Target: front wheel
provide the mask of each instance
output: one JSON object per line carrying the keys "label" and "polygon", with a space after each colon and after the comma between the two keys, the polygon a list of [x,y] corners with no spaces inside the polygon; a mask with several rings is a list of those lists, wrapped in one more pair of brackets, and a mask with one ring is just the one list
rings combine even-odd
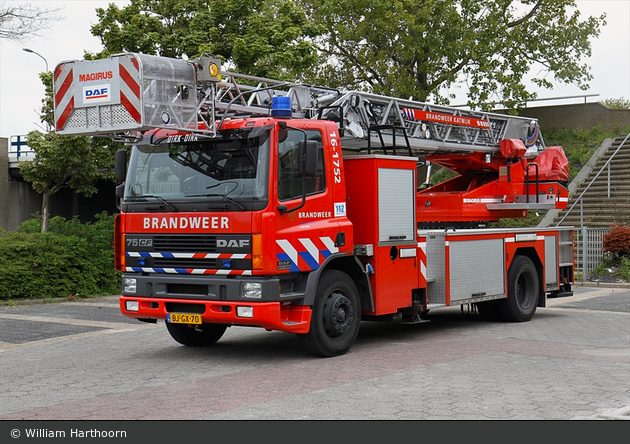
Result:
{"label": "front wheel", "polygon": [[532,260],[525,256],[516,256],[509,267],[508,274],[508,295],[507,299],[496,300],[498,312],[502,320],[514,322],[522,322],[531,320],[537,308],[540,291],[539,282],[539,277],[535,266]]}
{"label": "front wheel", "polygon": [[310,329],[308,333],[297,335],[305,349],[315,356],[330,357],[344,354],[352,347],[358,334],[361,317],[360,299],[356,285],[348,275],[337,270],[329,270],[323,272],[317,287],[313,309]]}
{"label": "front wheel", "polygon": [[188,346],[206,346],[214,344],[222,337],[228,326],[220,324],[203,324],[199,326],[191,326],[184,324],[167,323],[166,326],[168,331],[174,340],[183,345]]}

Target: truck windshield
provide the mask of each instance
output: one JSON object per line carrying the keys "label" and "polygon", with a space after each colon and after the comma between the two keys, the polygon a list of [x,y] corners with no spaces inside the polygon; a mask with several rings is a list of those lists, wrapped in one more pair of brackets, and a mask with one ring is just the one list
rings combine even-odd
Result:
{"label": "truck windshield", "polygon": [[[229,209],[240,210],[264,208],[268,198],[269,178],[269,128],[258,127],[254,128],[221,131],[219,138],[204,138],[192,136],[169,136],[152,144],[141,144],[134,146],[131,153],[123,203],[128,211],[143,211],[148,206],[162,205],[166,211],[198,211],[199,202],[216,202],[215,209]],[[214,208],[208,205],[205,210]]]}

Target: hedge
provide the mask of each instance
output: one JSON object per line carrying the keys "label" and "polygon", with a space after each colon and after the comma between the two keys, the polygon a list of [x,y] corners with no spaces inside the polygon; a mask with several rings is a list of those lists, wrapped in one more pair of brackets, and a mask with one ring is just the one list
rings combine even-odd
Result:
{"label": "hedge", "polygon": [[16,231],[0,232],[0,300],[81,297],[116,294],[120,291],[120,273],[114,269],[113,236],[114,224],[114,216],[104,212],[95,216],[95,222],[82,224],[76,215],[71,221],[58,216],[50,219],[48,233],[41,233],[41,220],[35,219],[24,222]]}

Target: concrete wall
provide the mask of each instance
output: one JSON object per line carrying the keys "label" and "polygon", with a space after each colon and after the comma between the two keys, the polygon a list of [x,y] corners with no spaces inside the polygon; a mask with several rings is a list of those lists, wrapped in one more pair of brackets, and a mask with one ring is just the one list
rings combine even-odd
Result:
{"label": "concrete wall", "polygon": [[8,148],[9,138],[0,138],[0,228],[4,228],[7,229],[9,212],[8,211],[9,179],[8,156]]}
{"label": "concrete wall", "polygon": [[[10,231],[14,230],[23,222],[32,218],[34,214],[41,211],[41,195],[35,192],[30,183],[15,181],[13,180],[8,182],[8,194],[5,220],[2,226],[5,230]],[[55,214],[51,210],[51,215]]]}
{"label": "concrete wall", "polygon": [[519,111],[519,115],[538,119],[539,124],[542,130],[565,128],[580,129],[578,128],[589,129],[600,125],[604,130],[611,131],[618,129],[622,131],[626,127],[630,126],[630,109],[613,109],[599,103],[586,103],[582,104],[576,104],[526,108]]}

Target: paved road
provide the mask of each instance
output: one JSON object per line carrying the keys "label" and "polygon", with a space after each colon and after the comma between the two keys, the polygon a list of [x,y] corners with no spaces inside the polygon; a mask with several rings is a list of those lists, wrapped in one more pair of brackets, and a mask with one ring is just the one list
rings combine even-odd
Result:
{"label": "paved road", "polygon": [[432,311],[431,322],[414,326],[363,322],[357,343],[347,355],[330,359],[313,358],[302,350],[293,335],[250,328],[231,327],[213,348],[190,348],[181,346],[171,339],[162,323],[153,326],[124,318],[119,314],[116,296],[77,302],[0,307],[0,420],[181,420],[185,419],[244,420],[445,420],[595,420],[630,419],[630,290],[626,288],[577,288],[573,297],[553,300],[528,323],[487,323],[474,314],[454,308]]}

